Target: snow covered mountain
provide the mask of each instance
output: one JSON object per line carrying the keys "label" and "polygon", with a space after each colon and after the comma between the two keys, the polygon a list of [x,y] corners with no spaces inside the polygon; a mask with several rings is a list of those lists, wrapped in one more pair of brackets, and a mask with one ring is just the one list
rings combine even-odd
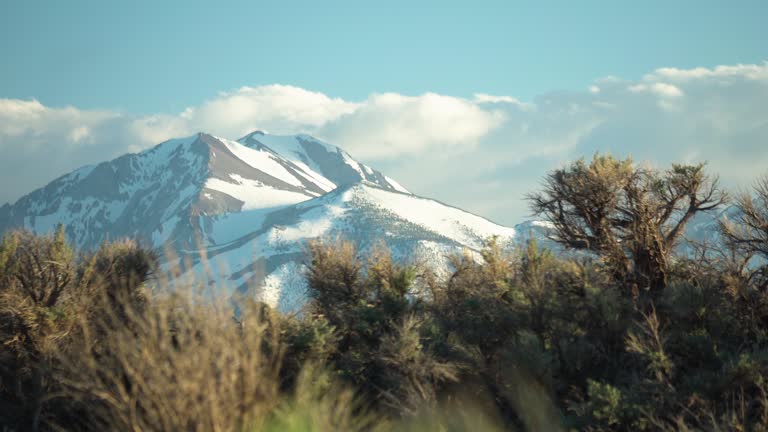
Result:
{"label": "snow covered mountain", "polygon": [[255,132],[236,142],[201,133],[187,138],[169,140],[141,153],[125,155],[111,161],[78,169],[23,197],[14,204],[0,207],[0,230],[22,226],[37,232],[50,232],[57,223],[65,224],[70,237],[78,248],[92,249],[105,240],[128,236],[141,239],[157,247],[169,242],[183,246],[194,244],[199,227],[191,222],[199,215],[210,216],[245,210],[275,208],[296,203],[322,195],[340,186],[363,180],[370,181],[386,189],[408,192],[404,188],[379,172],[355,161],[340,149],[307,136],[269,136]]}
{"label": "snow covered mountain", "polygon": [[23,227],[39,233],[51,232],[59,222],[64,224],[71,241],[80,248],[92,249],[105,240],[131,236],[161,251],[171,250],[181,261],[190,264],[186,269],[230,293],[248,294],[284,309],[294,309],[307,298],[300,269],[305,258],[306,239],[340,236],[355,241],[363,251],[384,240],[399,258],[417,261],[445,270],[447,256],[467,248],[476,251],[489,236],[498,236],[501,242],[512,246],[516,231],[436,201],[412,195],[396,181],[354,159],[339,148],[306,135],[275,136],[256,131],[235,142],[201,133],[190,137],[166,141],[149,150],[74,171],[0,209],[0,231]]}

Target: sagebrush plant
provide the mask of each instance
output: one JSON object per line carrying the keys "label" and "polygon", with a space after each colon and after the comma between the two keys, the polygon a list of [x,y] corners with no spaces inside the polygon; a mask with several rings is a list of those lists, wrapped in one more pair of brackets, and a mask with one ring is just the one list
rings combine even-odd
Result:
{"label": "sagebrush plant", "polygon": [[414,413],[425,404],[435,404],[438,390],[442,384],[457,380],[459,365],[437,355],[435,343],[427,336],[433,321],[422,299],[410,295],[418,271],[414,268],[394,263],[387,249],[376,249],[365,266],[352,243],[336,239],[311,242],[309,246],[311,255],[308,280],[314,301],[310,304],[309,313],[318,319],[327,320],[335,334],[336,347],[328,359],[329,364],[354,385],[376,405],[401,414]]}
{"label": "sagebrush plant", "polygon": [[65,392],[88,409],[89,424],[95,429],[142,430],[172,431],[177,430],[238,430],[264,419],[277,399],[280,348],[268,328],[272,325],[268,317],[260,316],[258,307],[242,307],[249,314],[241,321],[235,324],[231,308],[201,304],[183,296],[173,295],[154,302],[149,308],[124,311],[127,324],[101,318],[81,322],[79,328],[83,335],[78,346],[58,358],[57,370]]}
{"label": "sagebrush plant", "polygon": [[551,223],[556,234],[552,239],[570,248],[590,251],[598,254],[616,281],[622,284],[625,294],[656,302],[669,281],[669,269],[673,251],[683,236],[686,225],[696,214],[715,210],[727,201],[728,196],[718,184],[718,179],[708,174],[703,164],[695,165],[674,164],[668,169],[663,171],[634,164],[631,158],[617,159],[608,154],[596,154],[589,163],[583,158],[565,167],[553,171],[545,177],[543,191],[528,195],[535,214],[544,216]]}
{"label": "sagebrush plant", "polygon": [[0,400],[4,401],[0,414],[0,423],[21,424],[28,428],[36,428],[40,424],[47,396],[55,389],[55,381],[46,367],[51,361],[56,352],[64,348],[75,324],[75,317],[82,312],[84,305],[79,296],[74,278],[74,254],[66,244],[64,230],[60,227],[53,236],[38,237],[26,232],[13,232],[5,235],[0,246],[0,342],[2,346],[0,353]]}

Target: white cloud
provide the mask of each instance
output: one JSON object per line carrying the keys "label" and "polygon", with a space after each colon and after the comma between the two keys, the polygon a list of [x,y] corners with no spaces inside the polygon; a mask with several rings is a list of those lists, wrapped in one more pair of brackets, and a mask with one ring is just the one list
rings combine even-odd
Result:
{"label": "white cloud", "polygon": [[[68,138],[74,142],[81,141],[88,133],[91,126],[102,124],[117,116],[117,114],[104,111],[82,111],[72,107],[68,107],[53,109],[45,106],[36,100],[0,99],[0,137],[6,139],[26,136],[31,142],[46,141],[42,138]],[[1,147],[4,141],[0,141]]]}
{"label": "white cloud", "polygon": [[[635,82],[612,77],[599,79],[584,90],[551,92],[524,103],[511,96],[478,93],[469,99],[431,93],[413,96],[391,93],[373,94],[362,101],[351,101],[292,86],[278,85],[239,88],[175,114],[161,113],[143,116],[114,112],[48,107],[36,100],[0,99],[0,183],[0,202],[13,199],[81,165],[105,160],[128,151],[137,151],[169,138],[188,135],[200,130],[235,139],[256,128],[275,133],[309,133],[344,147],[354,156],[371,163],[416,192],[435,197],[509,224],[524,217],[526,208],[520,196],[536,187],[541,176],[555,165],[602,150],[663,164],[675,161],[709,160],[711,170],[720,174],[727,185],[747,185],[757,175],[765,172],[768,152],[768,63],[691,69],[659,68]],[[478,185],[495,185],[481,192]]]}
{"label": "white cloud", "polygon": [[428,152],[467,151],[477,144],[480,139],[503,122],[505,116],[499,111],[486,110],[471,101],[458,98],[430,93],[419,96],[405,96],[393,93],[373,94],[355,111],[325,125],[317,130],[318,135],[334,143],[338,143],[358,157],[369,159],[385,159]]}
{"label": "white cloud", "polygon": [[532,108],[532,105],[523,102],[511,96],[504,96],[492,95],[484,93],[475,93],[473,96],[473,101],[478,104],[509,104],[516,105],[524,109],[528,109]]}
{"label": "white cloud", "polygon": [[755,64],[721,65],[711,69],[709,68],[700,67],[689,69],[681,69],[670,67],[660,68],[651,73],[644,78],[649,81],[656,81],[660,79],[666,79],[680,81],[685,81],[698,79],[732,77],[739,78],[744,78],[752,80],[764,80],[768,79],[768,61],[762,65]]}
{"label": "white cloud", "polygon": [[257,87],[243,87],[233,92],[222,93],[216,98],[206,102],[198,107],[190,107],[179,116],[196,129],[203,130],[216,134],[231,137],[239,137],[257,128],[266,130],[272,133],[287,133],[294,132],[298,129],[311,130],[321,126],[344,115],[353,112],[361,106],[357,103],[345,101],[339,98],[332,98],[322,93],[310,91],[293,86],[279,85],[268,85]]}
{"label": "white cloud", "polygon": [[127,125],[127,134],[136,140],[129,143],[128,151],[136,152],[153,144],[157,144],[170,138],[186,136],[196,132],[183,112],[178,116],[160,114],[134,118],[126,119]]}
{"label": "white cloud", "polygon": [[71,130],[68,136],[69,140],[76,143],[81,142],[88,139],[90,135],[90,131],[88,127],[84,126],[78,126]]}
{"label": "white cloud", "polygon": [[628,91],[636,93],[644,93],[642,92],[652,93],[662,97],[674,98],[683,96],[683,92],[677,87],[673,85],[665,83],[653,83],[651,84],[637,84],[629,86]]}

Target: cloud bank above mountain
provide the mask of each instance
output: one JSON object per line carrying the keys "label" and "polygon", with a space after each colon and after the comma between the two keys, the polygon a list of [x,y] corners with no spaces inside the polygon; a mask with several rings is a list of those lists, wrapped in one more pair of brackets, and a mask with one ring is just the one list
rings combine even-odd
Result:
{"label": "cloud bank above mountain", "polygon": [[753,65],[731,65],[695,69],[660,68],[635,81],[608,76],[587,84],[583,90],[552,91],[526,102],[512,96],[477,93],[468,98],[430,93],[415,96],[378,92],[361,101],[349,101],[294,86],[274,85],[242,88],[226,92],[177,114],[159,113],[144,115],[107,110],[86,110],[75,107],[49,107],[36,100],[0,99],[0,182],[0,202],[10,201],[77,167],[146,148],[164,140],[201,131],[235,139],[257,128],[276,134],[308,133],[340,146],[360,160],[372,164],[417,193],[442,200],[506,224],[516,223],[528,213],[522,195],[536,188],[546,171],[567,161],[603,150],[662,165],[677,161],[688,162],[708,161],[712,171],[720,174],[726,186],[746,186],[768,168],[768,63]]}

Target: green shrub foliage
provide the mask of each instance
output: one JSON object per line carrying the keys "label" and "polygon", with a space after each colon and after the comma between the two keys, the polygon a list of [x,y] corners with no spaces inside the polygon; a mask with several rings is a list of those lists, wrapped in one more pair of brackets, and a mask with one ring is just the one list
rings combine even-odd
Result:
{"label": "green shrub foliage", "polygon": [[[288,430],[417,430],[636,431],[667,430],[768,431],[768,292],[766,282],[768,192],[762,179],[754,194],[736,198],[737,215],[721,225],[721,244],[700,246],[676,255],[677,229],[690,212],[702,211],[724,197],[700,167],[674,167],[666,172],[639,171],[625,161],[600,157],[552,174],[546,187],[565,199],[578,192],[598,204],[610,212],[601,225],[580,227],[590,254],[560,255],[539,248],[533,240],[518,250],[505,250],[492,238],[483,251],[468,251],[451,258],[453,273],[440,279],[423,267],[395,261],[384,245],[363,256],[347,241],[322,239],[309,243],[306,276],[312,299],[300,314],[285,316],[265,305],[242,301],[236,316],[230,304],[204,301],[178,287],[174,293],[149,292],[160,280],[155,255],[128,240],[106,244],[94,253],[79,256],[66,244],[63,227],[47,237],[23,232],[6,233],[0,243],[0,425],[5,430],[219,430],[223,431]],[[568,225],[594,211],[569,200],[557,234],[565,242]],[[616,177],[619,190],[600,180]],[[662,285],[648,284],[663,272]]]}

